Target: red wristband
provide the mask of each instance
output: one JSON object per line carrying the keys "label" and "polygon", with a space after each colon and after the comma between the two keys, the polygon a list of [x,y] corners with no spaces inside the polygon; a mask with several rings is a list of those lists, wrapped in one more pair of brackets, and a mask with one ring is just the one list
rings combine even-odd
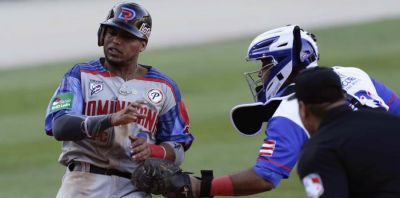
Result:
{"label": "red wristband", "polygon": [[150,145],[150,156],[153,157],[158,158],[165,159],[166,153],[166,151],[164,147],[159,145],[151,144]]}
{"label": "red wristband", "polygon": [[212,179],[212,182],[210,195],[213,196],[233,196],[234,194],[234,190],[232,181],[230,177],[228,176],[223,176]]}

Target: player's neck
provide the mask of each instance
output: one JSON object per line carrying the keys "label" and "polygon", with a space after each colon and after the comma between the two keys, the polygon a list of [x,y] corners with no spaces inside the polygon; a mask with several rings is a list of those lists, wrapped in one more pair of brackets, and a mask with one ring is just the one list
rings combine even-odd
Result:
{"label": "player's neck", "polygon": [[107,70],[113,74],[120,77],[126,81],[140,76],[143,75],[141,71],[141,66],[138,65],[137,62],[124,65],[122,64],[117,64],[119,65],[112,64],[106,61],[104,65]]}

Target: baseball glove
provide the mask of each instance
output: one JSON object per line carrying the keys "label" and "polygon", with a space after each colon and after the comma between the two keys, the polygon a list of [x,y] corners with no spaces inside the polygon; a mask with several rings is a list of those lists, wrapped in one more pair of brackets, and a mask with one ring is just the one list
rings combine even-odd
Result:
{"label": "baseball glove", "polygon": [[171,197],[184,198],[193,198],[190,178],[188,173],[184,172],[176,165],[172,161],[156,158],[148,158],[133,172],[131,180],[133,184],[140,190],[149,193]]}

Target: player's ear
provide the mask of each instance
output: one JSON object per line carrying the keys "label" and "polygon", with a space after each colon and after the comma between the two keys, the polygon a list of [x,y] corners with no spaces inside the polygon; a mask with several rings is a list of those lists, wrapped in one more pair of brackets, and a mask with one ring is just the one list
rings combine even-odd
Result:
{"label": "player's ear", "polygon": [[315,117],[311,111],[310,112],[310,107],[306,105],[303,101],[298,101],[299,107],[299,111],[300,117],[304,127],[305,127],[310,134],[312,134],[314,133],[316,128],[315,127]]}
{"label": "player's ear", "polygon": [[141,43],[140,52],[142,52],[146,49],[147,45],[147,41],[143,40],[141,40]]}
{"label": "player's ear", "polygon": [[299,111],[300,117],[303,123],[305,122],[308,116],[308,111],[306,107],[306,106],[303,101],[298,101],[299,107]]}

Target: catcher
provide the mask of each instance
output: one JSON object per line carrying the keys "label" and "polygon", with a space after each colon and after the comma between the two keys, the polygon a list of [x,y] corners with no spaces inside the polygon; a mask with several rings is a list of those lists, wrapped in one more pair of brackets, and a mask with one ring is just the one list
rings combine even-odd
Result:
{"label": "catcher", "polygon": [[[246,76],[254,97],[259,103],[244,104],[234,107],[231,112],[231,119],[236,130],[245,135],[253,135],[263,130],[263,122],[268,122],[265,132],[266,136],[259,151],[256,163],[253,167],[228,175],[213,178],[211,172],[202,172],[202,180],[190,177],[191,184],[168,190],[163,192],[174,192],[173,195],[198,197],[221,196],[235,196],[250,195],[265,192],[277,188],[281,180],[288,178],[298,159],[301,147],[310,137],[300,120],[297,100],[288,100],[294,92],[293,82],[297,75],[303,70],[310,67],[317,67],[319,56],[315,35],[309,33],[298,26],[292,25],[282,27],[268,31],[256,37],[250,45],[247,54],[247,59],[261,62],[260,70],[255,72],[249,72]],[[395,115],[400,116],[400,98],[397,94],[375,79],[360,69],[351,67],[333,67],[334,71],[340,76],[344,91],[346,91],[349,106],[355,110],[367,108],[374,109],[384,109]],[[175,182],[164,179],[159,182],[169,182],[168,186]],[[192,189],[191,194],[181,190]]]}

